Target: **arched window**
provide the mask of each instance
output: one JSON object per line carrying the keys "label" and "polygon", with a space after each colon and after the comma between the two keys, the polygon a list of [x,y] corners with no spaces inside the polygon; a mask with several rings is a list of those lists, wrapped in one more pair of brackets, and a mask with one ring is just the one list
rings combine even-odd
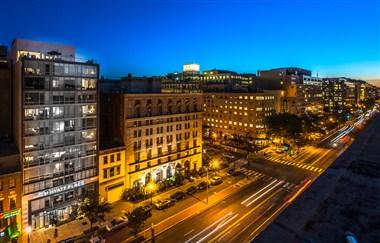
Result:
{"label": "arched window", "polygon": [[150,100],[147,100],[146,107],[147,116],[152,116],[152,100],[148,99]]}
{"label": "arched window", "polygon": [[149,171],[145,176],[145,185],[147,185],[151,180],[151,174]]}
{"label": "arched window", "polygon": [[187,98],[185,101],[185,111],[186,113],[190,113],[190,100]]}
{"label": "arched window", "polygon": [[196,112],[198,109],[197,103],[197,99],[195,97],[193,100],[193,112]]}
{"label": "arched window", "polygon": [[162,115],[163,113],[163,108],[162,101],[160,98],[157,103],[158,111],[158,115]]}
{"label": "arched window", "polygon": [[173,103],[171,99],[169,99],[168,102],[167,106],[168,112],[169,114],[173,114],[173,109],[172,111],[173,107],[172,109]]}
{"label": "arched window", "polygon": [[136,100],[134,106],[134,110],[136,117],[141,117],[141,104],[139,100]]}
{"label": "arched window", "polygon": [[181,100],[178,100],[176,104],[177,112],[177,113],[181,113],[182,111],[181,107],[182,103],[181,105]]}

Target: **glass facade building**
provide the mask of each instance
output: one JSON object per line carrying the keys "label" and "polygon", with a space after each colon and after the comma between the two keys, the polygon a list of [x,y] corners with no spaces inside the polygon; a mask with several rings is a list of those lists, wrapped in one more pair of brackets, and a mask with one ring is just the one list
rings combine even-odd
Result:
{"label": "glass facade building", "polygon": [[37,228],[46,227],[56,220],[65,222],[75,215],[76,203],[86,190],[95,191],[97,178],[97,146],[98,140],[97,121],[97,87],[99,66],[91,62],[81,62],[76,60],[74,54],[65,57],[58,52],[48,52],[50,44],[43,45],[42,51],[36,50],[35,42],[31,42],[31,52],[24,48],[29,46],[27,42],[21,50],[16,50],[16,88],[20,91],[21,99],[17,110],[20,116],[19,146],[23,163],[23,224]]}

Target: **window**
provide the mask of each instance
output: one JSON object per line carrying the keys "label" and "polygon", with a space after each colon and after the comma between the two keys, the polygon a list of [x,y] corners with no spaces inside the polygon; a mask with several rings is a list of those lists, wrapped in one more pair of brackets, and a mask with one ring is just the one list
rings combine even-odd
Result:
{"label": "window", "polygon": [[113,163],[115,158],[113,153],[111,156],[111,163]]}
{"label": "window", "polygon": [[16,185],[15,179],[14,178],[10,178],[12,179],[9,179],[9,188],[14,188]]}
{"label": "window", "polygon": [[120,153],[117,153],[117,161],[120,161],[121,160],[120,155]]}
{"label": "window", "polygon": [[111,168],[110,169],[110,177],[113,177],[114,175],[115,170],[114,172],[115,168],[113,167]]}
{"label": "window", "polygon": [[11,210],[16,208],[16,202],[15,198],[10,198],[10,205],[9,203],[10,207]]}
{"label": "window", "polygon": [[108,170],[107,169],[103,169],[103,178],[106,179],[108,178],[108,172],[107,174]]}
{"label": "window", "polygon": [[3,200],[0,200],[0,212],[3,212],[4,211],[3,206]]}
{"label": "window", "polygon": [[[4,190],[3,189],[3,181],[0,181],[0,191]],[[1,211],[1,210],[0,209],[0,211]]]}
{"label": "window", "polygon": [[119,166],[117,167],[116,168],[116,175],[120,175],[120,166]]}
{"label": "window", "polygon": [[103,156],[103,163],[106,164],[108,163],[108,157],[107,156]]}

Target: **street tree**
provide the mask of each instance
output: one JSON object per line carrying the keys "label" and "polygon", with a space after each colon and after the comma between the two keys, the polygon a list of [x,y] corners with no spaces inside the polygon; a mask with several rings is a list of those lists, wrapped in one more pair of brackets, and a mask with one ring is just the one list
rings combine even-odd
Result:
{"label": "street tree", "polygon": [[92,193],[88,193],[83,199],[80,204],[78,209],[79,213],[79,214],[83,214],[90,222],[90,231],[92,231],[93,225],[94,223],[102,221],[105,221],[105,215],[106,213],[111,211],[111,208],[109,204],[104,202],[100,202],[98,197],[96,194]]}
{"label": "street tree", "polygon": [[130,227],[132,228],[134,236],[136,237],[138,233],[142,228],[144,226],[145,222],[149,216],[148,216],[147,212],[142,208],[144,207],[139,207],[130,212],[128,212],[126,216],[127,216],[128,220],[129,226]]}

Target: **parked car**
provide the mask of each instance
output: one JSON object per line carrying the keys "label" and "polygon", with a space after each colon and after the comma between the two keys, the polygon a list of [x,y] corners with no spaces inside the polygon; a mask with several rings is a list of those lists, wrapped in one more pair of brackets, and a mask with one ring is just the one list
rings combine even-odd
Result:
{"label": "parked car", "polygon": [[160,210],[168,208],[174,205],[175,204],[175,200],[171,199],[165,199],[163,200],[159,200],[155,202],[155,205],[156,209]]}
{"label": "parked car", "polygon": [[108,222],[107,221],[106,226],[107,231],[115,231],[120,229],[126,226],[127,226],[128,222],[128,220],[124,219],[120,217],[120,218],[112,220],[111,222]]}
{"label": "parked car", "polygon": [[142,208],[142,209],[146,214],[146,218],[148,218],[152,216],[152,212],[150,211],[152,211],[152,207],[149,205],[145,205],[147,206],[141,206],[135,209],[136,210],[140,208]]}
{"label": "parked car", "polygon": [[210,179],[210,184],[213,185],[218,185],[222,183],[223,183],[223,182],[222,178],[218,176],[215,176]]}
{"label": "parked car", "polygon": [[241,172],[237,170],[233,169],[229,169],[227,172],[227,174],[231,175],[232,176],[237,176],[241,174]]}
{"label": "parked car", "polygon": [[172,200],[173,198],[174,200],[178,201],[185,198],[186,197],[186,193],[182,192],[184,191],[179,191],[177,192],[176,192],[170,196]]}
{"label": "parked car", "polygon": [[223,156],[228,158],[233,159],[236,157],[230,154],[224,153]]}
{"label": "parked car", "polygon": [[202,181],[204,182],[200,182],[197,186],[197,190],[202,191],[200,190],[205,190],[207,187],[208,186],[206,182]]}
{"label": "parked car", "polygon": [[191,195],[197,192],[197,187],[196,186],[192,186],[188,188],[187,187],[186,193],[190,195]]}
{"label": "parked car", "polygon": [[194,182],[195,178],[192,176],[187,176],[186,179],[190,182]]}

